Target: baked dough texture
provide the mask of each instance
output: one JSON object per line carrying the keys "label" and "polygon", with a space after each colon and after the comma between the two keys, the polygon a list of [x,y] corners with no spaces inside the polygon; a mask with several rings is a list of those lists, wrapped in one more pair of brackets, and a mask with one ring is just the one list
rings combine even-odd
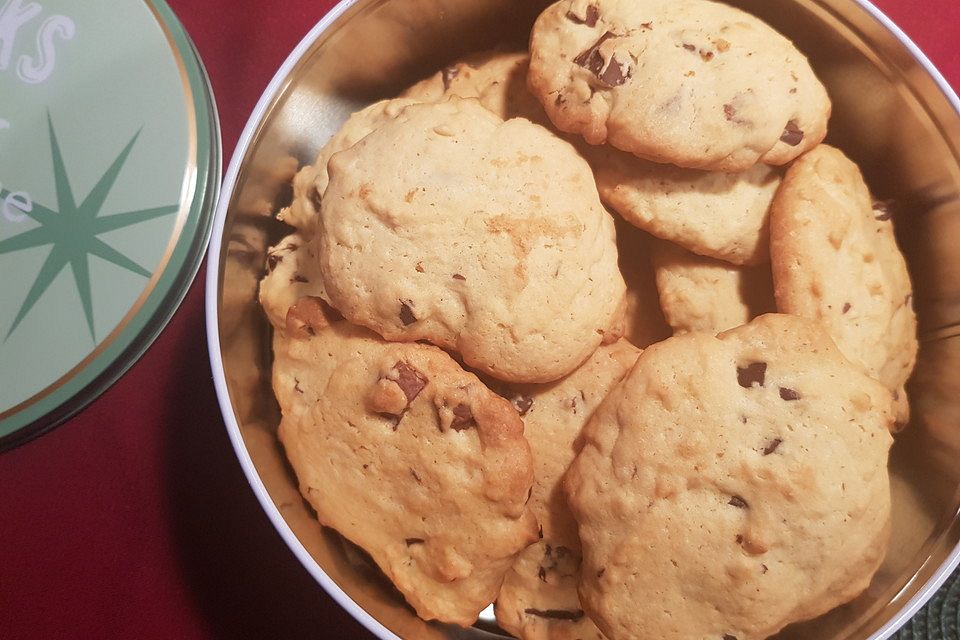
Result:
{"label": "baked dough texture", "polygon": [[674,337],[646,349],[626,377],[604,400],[584,430],[584,445],[565,478],[565,487],[584,550],[580,594],[585,611],[612,640],[633,638],[762,640],[793,622],[811,619],[859,595],[868,585],[885,554],[889,537],[890,489],[886,462],[891,443],[892,399],[884,387],[842,356],[822,326],[799,317],[769,314],[717,337],[696,332]]}
{"label": "baked dough texture", "polygon": [[334,155],[328,164],[330,182],[325,193],[317,236],[320,271],[331,304],[353,323],[367,327],[391,341],[426,341],[460,353],[465,363],[496,378],[514,382],[549,382],[574,371],[602,342],[614,342],[623,330],[625,283],[618,269],[614,222],[600,203],[590,170],[572,147],[541,127],[519,118],[504,122],[477,102],[454,97],[442,103],[413,105],[349,149]]}
{"label": "baked dough texture", "polygon": [[790,41],[759,19],[733,7],[708,0],[562,0],[542,12],[531,31],[529,85],[556,126],[562,131],[581,134],[590,144],[606,143],[644,158],[685,167],[740,172],[759,162],[783,165],[819,143],[825,136],[831,108],[828,95],[805,58]]}

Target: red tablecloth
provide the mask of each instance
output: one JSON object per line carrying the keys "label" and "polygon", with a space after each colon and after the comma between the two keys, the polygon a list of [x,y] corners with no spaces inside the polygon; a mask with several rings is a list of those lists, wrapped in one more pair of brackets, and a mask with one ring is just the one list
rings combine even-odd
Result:
{"label": "red tablecloth", "polygon": [[[261,511],[240,470],[226,436],[215,397],[206,351],[201,272],[179,312],[152,348],[124,378],[85,411],[49,434],[0,457],[0,639],[39,638],[158,638],[184,640],[196,638],[362,638],[370,636],[333,602],[299,565]],[[329,0],[169,0],[195,41],[210,74],[220,112],[226,165],[248,116],[266,84],[293,46],[334,3]],[[908,32],[954,85],[960,87],[960,3],[955,0],[876,0],[877,4]]]}

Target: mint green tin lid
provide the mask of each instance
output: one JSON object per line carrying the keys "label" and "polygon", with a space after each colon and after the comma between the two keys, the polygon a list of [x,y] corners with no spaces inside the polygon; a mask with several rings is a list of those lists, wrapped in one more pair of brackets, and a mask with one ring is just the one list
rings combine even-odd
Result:
{"label": "mint green tin lid", "polygon": [[209,83],[193,46],[176,17],[162,0],[116,0],[80,3],[73,0],[0,0],[0,363],[0,450],[12,447],[58,424],[96,398],[134,363],[162,330],[183,298],[198,269],[206,247],[220,179],[221,147],[216,112]]}

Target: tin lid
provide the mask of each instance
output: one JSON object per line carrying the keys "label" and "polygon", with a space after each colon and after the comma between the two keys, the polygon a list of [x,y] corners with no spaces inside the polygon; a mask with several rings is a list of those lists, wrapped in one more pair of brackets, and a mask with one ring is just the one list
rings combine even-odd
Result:
{"label": "tin lid", "polygon": [[0,0],[0,363],[0,450],[12,447],[58,424],[88,404],[122,375],[149,346],[169,320],[194,278],[206,248],[220,177],[221,148],[215,108],[206,74],[185,31],[163,0],[112,0],[100,2]]}

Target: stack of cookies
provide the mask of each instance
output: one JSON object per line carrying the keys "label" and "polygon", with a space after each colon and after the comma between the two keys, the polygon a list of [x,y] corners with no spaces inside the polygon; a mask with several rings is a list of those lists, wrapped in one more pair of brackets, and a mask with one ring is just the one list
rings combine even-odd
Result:
{"label": "stack of cookies", "polygon": [[909,276],[893,235],[890,206],[874,202],[855,163],[824,143],[831,102],[806,59],[787,39],[745,12],[707,0],[562,0],[545,10],[532,29],[529,52],[486,52],[447,67],[395,97],[358,111],[294,179],[292,204],[277,215],[294,230],[269,252],[259,299],[274,329],[273,385],[283,415],[278,433],[302,490],[320,521],[366,550],[421,618],[469,626],[491,602],[501,628],[522,639],[760,639],[847,602],[865,590],[885,555],[891,525],[887,451],[910,412],[904,387],[918,352]]}

